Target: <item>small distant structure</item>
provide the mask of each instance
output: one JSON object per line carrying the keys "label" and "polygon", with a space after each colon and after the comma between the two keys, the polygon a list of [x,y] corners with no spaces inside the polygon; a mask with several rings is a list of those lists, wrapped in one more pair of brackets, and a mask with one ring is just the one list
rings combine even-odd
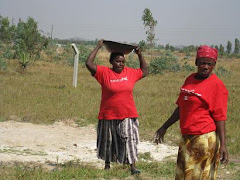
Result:
{"label": "small distant structure", "polygon": [[58,48],[62,47],[62,44],[57,43],[56,45]]}

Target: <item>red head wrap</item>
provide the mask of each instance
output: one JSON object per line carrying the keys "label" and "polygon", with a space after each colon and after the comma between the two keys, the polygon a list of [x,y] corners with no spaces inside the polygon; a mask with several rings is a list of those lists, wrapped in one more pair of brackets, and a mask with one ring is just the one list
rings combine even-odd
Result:
{"label": "red head wrap", "polygon": [[216,48],[213,48],[206,45],[202,46],[200,46],[197,51],[197,57],[196,57],[197,59],[203,57],[208,57],[214,59],[216,61],[218,56],[218,52]]}

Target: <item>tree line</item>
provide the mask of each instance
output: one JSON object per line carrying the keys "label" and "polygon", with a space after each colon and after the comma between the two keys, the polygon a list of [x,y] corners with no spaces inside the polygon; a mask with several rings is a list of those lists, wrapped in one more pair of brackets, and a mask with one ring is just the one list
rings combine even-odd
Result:
{"label": "tree line", "polygon": [[[142,19],[144,27],[145,30],[146,28],[146,41],[143,40],[139,42],[139,46],[143,49],[156,48],[156,46],[157,46],[158,49],[164,49],[172,51],[175,51],[175,47],[169,44],[169,43],[164,47],[163,45],[156,45],[156,40],[158,40],[155,37],[155,27],[157,26],[157,22],[154,18],[149,8],[145,8],[143,12]],[[239,39],[236,38],[235,41],[235,45],[233,50],[231,41],[228,41],[226,45],[226,51],[223,45],[222,44],[218,45],[220,46],[214,45],[211,46],[214,47],[218,50],[220,56],[229,55],[237,56],[238,57],[239,56],[240,48]],[[195,47],[192,45],[185,47],[179,51],[181,51],[187,53],[194,51],[196,51],[197,47],[198,46]]]}
{"label": "tree line", "polygon": [[[81,49],[84,49],[84,55],[83,57],[84,59],[88,51],[86,49],[87,47],[95,45],[98,41],[98,39],[92,40],[91,41],[80,39],[51,39],[51,37],[46,37],[44,32],[38,29],[38,23],[30,16],[25,23],[20,18],[17,24],[10,22],[9,17],[4,17],[0,16],[0,69],[4,69],[5,65],[4,63],[4,59],[17,59],[20,65],[24,70],[30,61],[34,61],[40,58],[40,54],[42,50],[46,50],[49,54],[50,51],[48,47],[51,45],[58,43],[67,45],[68,49],[72,50],[69,44],[74,43],[78,44]],[[143,51],[148,49],[155,50],[159,51],[164,49],[172,52],[178,50],[179,52],[186,53],[186,56],[190,56],[192,51],[193,53],[198,47],[193,45],[187,46],[180,49],[169,44],[163,45],[156,45],[156,40],[154,31],[157,24],[157,22],[154,18],[150,10],[146,8],[143,13],[142,19],[144,27],[146,30],[146,41],[142,40],[137,44]],[[240,46],[239,41],[236,37],[234,44],[234,48],[230,41],[227,42],[226,46],[221,45],[211,45],[218,49],[220,57],[225,56],[232,57],[236,57],[240,58]],[[58,60],[59,58],[57,55],[53,57]],[[85,46],[85,48],[82,47]]]}

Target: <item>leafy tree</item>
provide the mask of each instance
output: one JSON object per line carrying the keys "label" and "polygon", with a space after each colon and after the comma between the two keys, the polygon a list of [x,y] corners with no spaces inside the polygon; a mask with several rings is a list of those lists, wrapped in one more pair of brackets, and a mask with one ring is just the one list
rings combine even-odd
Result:
{"label": "leafy tree", "polygon": [[230,54],[232,50],[232,44],[229,40],[227,43],[227,53]]}
{"label": "leafy tree", "polygon": [[239,52],[240,46],[239,41],[236,37],[235,42],[235,44],[234,53],[238,54]]}
{"label": "leafy tree", "polygon": [[172,52],[176,51],[175,50],[174,46],[170,45],[170,51]]}
{"label": "leafy tree", "polygon": [[11,43],[13,39],[15,28],[15,26],[14,25],[10,25],[10,21],[9,21],[8,17],[4,17],[0,16],[0,40],[1,40],[5,43]]}
{"label": "leafy tree", "polygon": [[219,54],[221,58],[224,54],[224,48],[222,44],[220,44],[219,50]]}
{"label": "leafy tree", "polygon": [[145,29],[147,29],[146,32],[147,37],[147,41],[151,47],[155,44],[155,33],[154,33],[156,25],[157,25],[157,21],[155,20],[154,19],[150,10],[151,9],[145,8],[147,9],[144,9],[142,17],[143,24]]}
{"label": "leafy tree", "polygon": [[164,45],[159,44],[157,47],[158,47],[158,50],[164,49]]}
{"label": "leafy tree", "polygon": [[166,50],[169,50],[170,48],[170,46],[168,42],[165,47]]}
{"label": "leafy tree", "polygon": [[197,46],[195,47],[194,45],[190,45],[190,46],[183,47],[183,49],[178,52],[183,53],[188,53],[190,56],[191,52],[195,52],[196,51],[198,47]]}
{"label": "leafy tree", "polygon": [[16,52],[16,55],[19,59],[21,53],[22,55],[23,53],[28,54],[30,59],[31,58],[39,56],[42,49],[47,46],[48,42],[47,38],[41,35],[38,29],[37,23],[33,18],[29,17],[27,21],[28,22],[24,22],[20,19],[16,28],[16,34],[14,39],[15,43],[15,44],[14,48]]}

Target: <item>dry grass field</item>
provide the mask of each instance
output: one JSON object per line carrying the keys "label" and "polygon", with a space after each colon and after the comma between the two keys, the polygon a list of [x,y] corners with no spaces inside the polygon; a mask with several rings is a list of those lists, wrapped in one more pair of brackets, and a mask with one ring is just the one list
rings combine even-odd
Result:
{"label": "dry grass field", "polygon": [[[7,60],[8,70],[0,70],[0,121],[4,121],[13,120],[21,122],[29,122],[39,124],[52,124],[57,121],[72,119],[80,126],[85,126],[91,124],[96,125],[101,93],[100,86],[94,78],[90,74],[84,66],[79,66],[77,89],[72,87],[73,67],[68,65],[63,61],[54,62],[41,60],[31,64],[24,73],[17,72],[18,65],[15,60]],[[167,119],[175,108],[175,102],[178,96],[179,89],[187,76],[193,72],[187,71],[180,71],[178,72],[167,72],[162,74],[150,75],[137,83],[134,92],[134,96],[139,115],[140,127],[140,138],[146,140],[152,140],[154,133]],[[220,76],[229,91],[229,95],[227,129],[227,143],[230,156],[230,164],[226,167],[219,167],[219,179],[240,179],[240,140],[240,135],[239,131],[240,127],[239,115],[240,99],[240,59],[222,59],[220,58],[217,63],[215,73],[218,67],[222,67],[227,70],[229,74]],[[122,179],[127,178],[132,179],[126,170],[117,165],[109,172],[104,172],[101,170],[97,170],[90,166],[77,166],[72,164],[61,167],[61,171],[44,173],[42,169],[38,168],[27,170],[26,165],[21,164],[14,167],[0,167],[0,173],[5,175],[3,179],[35,179],[77,179],[81,177],[86,177],[82,179],[93,179],[97,177],[101,179]],[[173,179],[174,175],[175,165],[174,161],[168,161],[161,163],[153,162],[155,163],[139,162],[139,166],[144,172],[139,179]],[[176,145],[180,136],[179,125],[177,122],[168,131],[166,137],[166,143]],[[97,58],[105,65],[109,65],[108,60],[109,54],[103,50],[98,54]],[[144,54],[148,63],[150,62],[152,56],[145,53]],[[185,56],[180,53],[176,54],[180,61]],[[194,57],[189,58],[189,64],[194,65]]]}

